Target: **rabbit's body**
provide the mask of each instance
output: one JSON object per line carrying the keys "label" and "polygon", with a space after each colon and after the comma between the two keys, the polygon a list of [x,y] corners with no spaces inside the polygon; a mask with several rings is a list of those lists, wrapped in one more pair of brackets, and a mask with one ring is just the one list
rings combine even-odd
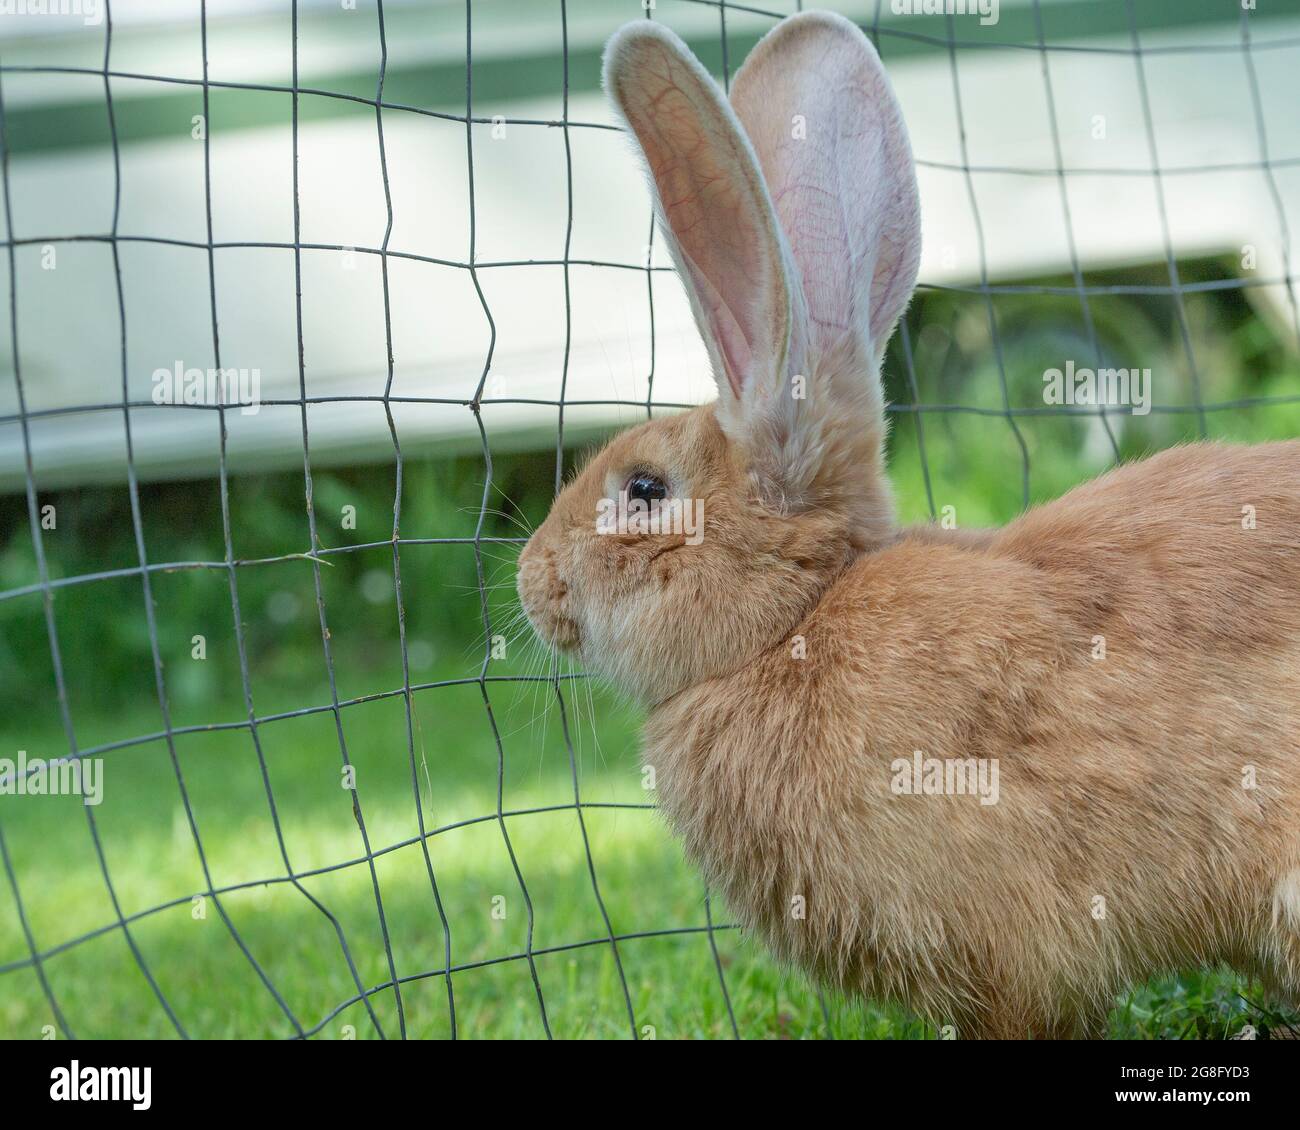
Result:
{"label": "rabbit's body", "polygon": [[[695,686],[653,709],[646,726],[645,760],[656,769],[661,804],[692,855],[742,919],[778,954],[844,987],[905,1002],[937,1024],[952,1023],[960,1036],[1096,1035],[1118,990],[1163,970],[1225,962],[1263,975],[1282,994],[1300,995],[1300,442],[1250,449],[1197,444],[1123,467],[1021,517],[977,551],[910,536],[847,567],[790,636],[733,673]],[[969,795],[896,795],[893,764],[918,750],[929,758],[998,759],[1001,793],[995,805]],[[1243,506],[1255,507],[1255,529],[1243,528]]]}
{"label": "rabbit's body", "polygon": [[[906,128],[878,57],[859,31],[838,16],[810,12],[783,20],[753,51],[732,81],[730,102],[673,33],[643,19],[617,33],[606,51],[605,85],[644,154],[663,229],[708,349],[719,400],[621,433],[565,488],[519,558],[521,603],[540,635],[649,705],[644,758],[655,768],[661,803],[691,853],[740,918],[783,956],[835,985],[899,1000],[964,1036],[1097,1034],[1117,990],[1160,969],[1229,961],[1294,1000],[1300,993],[1300,442],[1249,448],[1189,445],[1113,471],[997,531],[897,530],[884,464],[886,423],[878,372],[886,343],[915,285],[920,243],[919,202]],[[666,502],[703,518],[697,532],[630,525],[633,514]],[[962,795],[968,772],[997,770],[996,793]]]}

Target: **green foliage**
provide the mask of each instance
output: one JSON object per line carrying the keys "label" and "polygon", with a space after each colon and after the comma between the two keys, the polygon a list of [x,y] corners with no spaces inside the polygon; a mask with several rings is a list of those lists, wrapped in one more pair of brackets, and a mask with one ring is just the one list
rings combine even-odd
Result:
{"label": "green foliage", "polygon": [[[478,570],[494,578],[517,548],[490,539],[522,537],[521,512],[538,522],[550,500],[555,456],[546,453],[497,459],[498,474],[486,501],[489,512],[478,526],[484,491],[481,459],[409,460],[403,468],[402,539],[466,539],[459,543],[402,545],[398,561],[415,681],[442,658],[476,669],[483,657]],[[77,711],[101,712],[119,707],[125,697],[136,701],[154,698],[153,664],[130,498],[124,488],[93,487],[41,495],[41,505],[54,504],[57,526],[41,535],[52,582],[110,572],[107,579],[52,588],[52,610],[65,682]],[[194,712],[243,699],[218,482],[200,481],[141,485],[140,524],[147,562],[159,568],[149,572],[160,655],[171,701],[182,712]],[[229,491],[230,549],[248,660],[254,684],[266,679],[298,695],[325,686],[326,670],[302,472],[231,477]],[[350,673],[400,670],[392,544],[396,481],[393,467],[318,470],[313,477],[321,597],[334,653]],[[0,587],[7,590],[31,586],[37,591],[0,602],[0,714],[47,717],[56,707],[47,623],[24,498],[12,495],[3,511]],[[205,639],[208,662],[192,663],[193,638]],[[355,515],[354,528],[345,528],[345,507]],[[488,542],[475,546],[476,531]]]}

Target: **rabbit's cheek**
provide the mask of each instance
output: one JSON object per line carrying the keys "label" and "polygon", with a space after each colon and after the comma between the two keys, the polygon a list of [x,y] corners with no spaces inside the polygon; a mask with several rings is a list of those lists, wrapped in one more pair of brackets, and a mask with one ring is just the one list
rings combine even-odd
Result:
{"label": "rabbit's cheek", "polygon": [[647,554],[645,547],[645,538],[640,535],[623,535],[615,534],[602,537],[596,547],[597,556],[592,559],[595,566],[591,580],[613,599],[621,597],[635,591],[644,579]]}
{"label": "rabbit's cheek", "polygon": [[656,591],[666,589],[677,575],[689,566],[691,554],[678,551],[693,549],[682,535],[664,537],[651,551],[646,561],[647,580]]}

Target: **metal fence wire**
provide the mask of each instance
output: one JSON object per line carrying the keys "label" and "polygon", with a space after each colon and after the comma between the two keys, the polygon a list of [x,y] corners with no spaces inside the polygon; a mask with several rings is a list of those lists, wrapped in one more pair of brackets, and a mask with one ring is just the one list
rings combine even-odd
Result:
{"label": "metal fence wire", "polygon": [[[113,4],[104,0],[103,57],[99,68],[0,64],[0,171],[9,277],[9,317],[17,412],[0,419],[20,429],[25,466],[25,500],[39,582],[0,592],[0,600],[40,596],[68,759],[98,757],[156,742],[164,743],[205,884],[190,894],[126,914],[105,852],[93,805],[83,807],[114,921],[54,944],[37,936],[24,905],[25,880],[0,827],[0,857],[28,955],[0,966],[0,987],[6,975],[35,974],[61,1036],[75,1037],[79,1019],[64,1008],[46,967],[54,958],[97,938],[118,933],[176,1035],[201,1035],[174,1007],[133,933],[143,919],[203,897],[283,1015],[285,1036],[319,1036],[344,1011],[360,1005],[376,1036],[391,1037],[374,1004],[391,993],[400,1037],[409,1032],[403,992],[416,982],[442,981],[451,1036],[458,1034],[456,989],[459,979],[487,966],[519,962],[527,967],[541,1028],[549,1037],[548,994],[535,959],[548,954],[607,946],[617,975],[627,1032],[643,1036],[623,960],[627,945],[646,938],[693,934],[710,946],[729,1033],[742,1036],[715,935],[734,927],[716,919],[706,891],[701,922],[620,933],[606,907],[584,815],[596,806],[648,810],[652,805],[585,802],[567,722],[564,733],[572,779],[572,801],[542,808],[507,808],[498,787],[496,810],[440,827],[429,820],[419,786],[413,701],[452,686],[477,685],[495,743],[499,784],[506,757],[492,703],[497,684],[535,679],[555,697],[562,722],[575,676],[527,676],[494,672],[485,547],[521,544],[526,538],[488,536],[495,446],[481,408],[489,404],[527,403],[555,408],[555,489],[564,475],[565,410],[580,402],[566,399],[573,328],[569,273],[572,266],[644,272],[652,362],[643,412],[683,406],[654,398],[655,276],[668,267],[572,258],[575,178],[571,131],[615,128],[569,117],[569,4],[552,0],[563,46],[563,112],[559,120],[497,119],[475,112],[474,0],[464,2],[464,111],[452,113],[395,102],[384,97],[389,55],[383,0],[375,0],[379,35],[373,98],[299,85],[299,4],[292,0],[292,83],[284,85],[209,80],[207,2],[200,0],[201,81],[115,68]],[[960,33],[953,14],[917,25],[887,26],[889,4],[876,0],[874,17],[864,27],[886,60],[908,41],[947,53],[957,125],[958,163],[933,161],[918,151],[918,163],[962,175],[978,239],[979,277],[972,285],[921,284],[921,293],[946,290],[983,311],[1001,380],[1001,409],[922,403],[913,364],[916,327],[902,321],[897,352],[913,399],[890,405],[889,412],[913,417],[928,494],[930,481],[921,422],[926,415],[973,413],[1001,419],[1016,441],[1022,500],[1030,500],[1030,452],[1019,423],[1026,414],[1079,414],[1099,417],[1119,455],[1107,407],[1013,408],[993,298],[1005,294],[1042,294],[1075,301],[1094,357],[1102,353],[1090,303],[1099,295],[1129,294],[1167,300],[1181,341],[1191,396],[1189,404],[1155,404],[1152,412],[1192,412],[1203,436],[1210,413],[1246,407],[1268,409],[1270,397],[1216,402],[1202,397],[1201,373],[1185,302],[1188,293],[1284,285],[1291,331],[1300,343],[1300,319],[1279,170],[1300,166],[1300,154],[1272,156],[1254,57],[1258,51],[1291,51],[1300,65],[1300,37],[1252,42],[1250,4],[1224,0],[1225,9],[1241,8],[1235,36],[1154,49],[1142,45],[1137,0],[1124,3],[1130,42],[1114,46],[1046,41],[1042,0],[1032,1],[1028,40],[988,43]],[[299,408],[308,544],[271,559],[238,559],[232,546],[226,403],[157,407],[129,395],[126,302],[119,251],[123,243],[167,244],[206,253],[212,353],[217,370],[223,363],[215,263],[229,248],[273,248],[293,256],[299,396],[265,403]],[[284,243],[217,242],[213,234],[213,157],[209,130],[202,139],[207,241],[168,239],[119,231],[123,179],[113,84],[124,80],[200,88],[205,123],[213,88],[291,96],[293,241]],[[387,354],[375,362],[387,375],[382,395],[346,398],[383,404],[396,474],[391,540],[326,548],[317,527],[308,407],[340,399],[308,396],[303,324],[302,251],[351,251],[379,258]],[[1108,171],[1147,180],[1154,190],[1169,281],[1161,286],[1089,285],[1076,250],[1066,179],[1081,170],[1065,168],[1053,86],[1053,59],[1065,52],[1129,57],[1136,75],[1150,161],[1148,167]],[[373,841],[357,787],[348,793],[364,851],[328,866],[298,871],[291,862],[261,735],[268,723],[317,713],[332,718],[342,766],[352,765],[344,721],[349,709],[378,698],[404,702],[411,791],[419,834],[388,844]],[[4,87],[15,73],[99,76],[115,172],[113,222],[106,233],[20,235],[22,217],[14,214]],[[112,360],[122,397],[68,408],[29,410],[19,329],[19,247],[72,242],[99,242],[111,250],[121,350]],[[53,576],[47,558],[32,450],[31,423],[59,413],[121,413],[136,565],[63,578]],[[138,577],[162,729],[106,744],[82,746],[70,706],[55,597],[62,589]],[[150,562],[145,549],[131,410],[214,411],[224,551],[223,560]],[[562,256],[553,260],[481,261],[475,253],[480,220],[474,198],[475,127],[499,120],[512,127],[563,132],[568,204]],[[393,395],[394,356],[389,267],[396,258],[461,269],[471,280],[491,337],[473,395],[468,399]],[[381,245],[361,247],[303,242],[299,169],[300,102],[307,96],[372,107],[387,216]],[[173,726],[152,585],[160,571],[207,570],[226,575],[246,719],[205,725]],[[284,873],[224,886],[215,882],[175,739],[210,730],[244,731],[252,739]],[[1259,148],[1255,162],[1162,168],[1146,74],[1147,57],[1155,50],[1243,60]],[[1166,211],[1167,178],[1206,175],[1230,168],[1263,176],[1274,204],[1283,270],[1281,278],[1230,277],[1184,282]],[[240,573],[304,556],[310,562],[330,699],[329,704],[258,715],[240,600]],[[465,126],[464,170],[469,189],[469,251],[465,261],[442,260],[390,246],[394,215],[385,142],[385,115],[421,115]],[[473,537],[403,537],[403,449],[392,406],[401,402],[458,406],[470,415],[480,445],[484,485]],[[439,543],[473,547],[486,643],[476,678],[413,682],[402,593],[402,548]],[[286,883],[331,925],[356,992],[316,1019],[297,1016],[227,911],[225,897],[248,888]],[[321,568],[332,556],[390,547],[403,675],[402,686],[377,695],[340,698]],[[429,841],[443,833],[481,823],[496,823],[528,914],[527,943],[521,951],[474,961],[455,960],[456,923],[447,912]],[[565,350],[557,400],[487,397],[497,331],[479,274],[541,264],[563,269]],[[962,59],[990,48],[1038,55],[1043,88],[1025,95],[1045,100],[1055,161],[1049,168],[996,168],[974,164],[969,153],[960,81]],[[999,285],[990,278],[975,187],[982,174],[1055,178],[1071,261],[1069,286]],[[591,887],[605,929],[599,935],[541,948],[533,945],[534,904],[509,831],[511,817],[567,810],[576,815]],[[388,854],[417,846],[422,850],[430,910],[442,927],[442,950],[432,968],[402,970],[395,958],[377,862]],[[365,984],[344,926],[304,881],[355,867],[367,871],[388,974],[381,983]],[[664,0],[662,5],[714,9],[725,86],[735,62],[728,34],[729,13],[776,21],[803,3],[779,11],[720,0]],[[622,6],[657,19],[656,4]],[[826,1036],[832,1035],[830,1012],[821,998]],[[67,858],[62,867],[87,867],[89,861]]]}

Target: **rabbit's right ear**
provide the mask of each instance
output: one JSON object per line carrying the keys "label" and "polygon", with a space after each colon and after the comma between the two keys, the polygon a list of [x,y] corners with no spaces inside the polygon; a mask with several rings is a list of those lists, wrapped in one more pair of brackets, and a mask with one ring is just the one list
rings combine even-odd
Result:
{"label": "rabbit's right ear", "polygon": [[652,181],[661,223],[711,357],[724,420],[740,426],[742,400],[768,397],[786,378],[797,290],[777,218],[750,142],[716,83],[673,32],[646,19],[627,24],[609,40],[604,59],[604,85],[641,146]]}
{"label": "rabbit's right ear", "polygon": [[855,342],[879,366],[887,342],[916,284],[921,245],[919,200],[913,158],[901,110],[876,49],[857,26],[835,13],[813,10],[784,19],[755,46],[732,83],[731,102],[755,150],[801,279],[808,313],[809,348],[813,355],[830,355],[847,339]]}

